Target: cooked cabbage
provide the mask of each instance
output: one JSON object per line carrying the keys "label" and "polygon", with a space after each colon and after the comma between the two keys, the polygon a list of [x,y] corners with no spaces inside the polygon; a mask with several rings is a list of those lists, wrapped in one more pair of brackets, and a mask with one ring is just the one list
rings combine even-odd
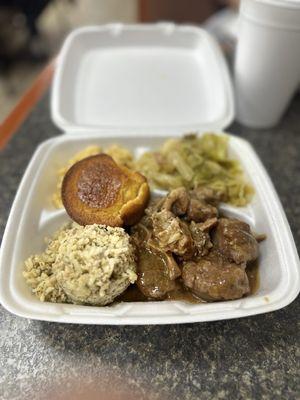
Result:
{"label": "cooked cabbage", "polygon": [[228,154],[228,143],[229,137],[225,135],[218,135],[211,133],[207,133],[201,136],[190,134],[178,139],[171,139],[166,141],[161,148],[154,152],[146,152],[134,163],[133,167],[147,177],[151,186],[162,189],[170,190],[180,186],[183,186],[189,189],[199,186],[204,186],[209,187],[219,192],[223,201],[239,206],[244,206],[250,201],[254,191],[251,185],[246,181],[240,164],[238,160],[231,159]]}

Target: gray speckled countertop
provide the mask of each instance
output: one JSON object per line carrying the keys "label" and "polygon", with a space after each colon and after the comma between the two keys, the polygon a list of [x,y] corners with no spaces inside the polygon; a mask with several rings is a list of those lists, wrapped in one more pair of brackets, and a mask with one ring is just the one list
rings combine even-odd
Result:
{"label": "gray speckled countertop", "polygon": [[[99,394],[87,396],[87,389],[82,387],[83,395],[78,388],[85,381],[88,387],[102,387],[105,391],[130,392],[129,399],[299,399],[300,387],[299,367],[300,363],[299,326],[300,302],[299,298],[286,308],[275,312],[244,319],[170,326],[102,326],[70,325],[27,320],[15,316],[0,308],[0,400],[27,399],[58,398],[57,393],[65,393],[67,387],[75,389],[71,399],[100,399]],[[299,251],[300,245],[300,99],[298,95],[279,126],[275,129],[262,131],[244,128],[237,124],[232,125],[228,131],[246,138],[253,144],[271,176],[283,204]],[[0,154],[0,237],[4,230],[10,207],[22,175],[38,143],[60,133],[50,121],[47,96],[38,105],[19,131]],[[105,395],[103,399],[125,399],[116,392],[115,397]],[[56,392],[52,397],[48,394],[51,389]]]}

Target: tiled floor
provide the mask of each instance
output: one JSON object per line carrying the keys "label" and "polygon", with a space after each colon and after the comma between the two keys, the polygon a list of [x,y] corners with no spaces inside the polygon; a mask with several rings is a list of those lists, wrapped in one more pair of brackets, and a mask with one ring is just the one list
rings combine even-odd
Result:
{"label": "tiled floor", "polygon": [[[71,2],[66,0],[56,0],[50,4],[41,16],[39,20],[39,26],[41,34],[44,38],[50,54],[55,55],[57,52],[64,38],[70,30],[83,25],[99,24],[116,21],[129,22],[135,22],[137,19],[137,0],[76,0]],[[24,92],[30,85],[34,79],[44,66],[44,63],[33,63],[28,60],[24,60],[17,63],[8,71],[0,75],[0,122],[4,119],[17,102]]]}

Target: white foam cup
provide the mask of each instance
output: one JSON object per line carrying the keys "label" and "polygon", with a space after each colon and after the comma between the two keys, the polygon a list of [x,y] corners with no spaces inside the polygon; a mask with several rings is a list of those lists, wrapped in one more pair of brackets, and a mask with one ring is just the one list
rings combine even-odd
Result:
{"label": "white foam cup", "polygon": [[300,83],[300,1],[296,0],[242,0],[240,9],[239,33],[234,66],[234,77],[236,98],[237,116],[238,121],[248,126],[260,128],[266,128],[276,125],[282,116]]}

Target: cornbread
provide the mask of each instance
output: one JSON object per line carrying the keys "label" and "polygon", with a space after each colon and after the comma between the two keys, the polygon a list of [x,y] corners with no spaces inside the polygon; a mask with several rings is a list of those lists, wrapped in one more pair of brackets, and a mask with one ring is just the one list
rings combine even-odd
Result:
{"label": "cornbread", "polygon": [[66,174],[63,180],[62,187],[62,199],[64,207],[71,218],[80,225],[101,224],[112,226],[132,225],[140,220],[147,205],[150,194],[149,187],[145,177],[137,172],[131,170],[124,166],[117,164],[111,157],[103,153],[94,156],[88,157],[78,162],[71,167]]}
{"label": "cornbread", "polygon": [[92,145],[85,148],[79,152],[74,155],[71,159],[69,159],[66,165],[58,170],[58,179],[55,193],[53,193],[52,199],[53,205],[57,208],[62,208],[63,206],[61,196],[61,188],[63,179],[65,175],[69,168],[77,162],[87,157],[98,154],[102,151],[101,147],[96,145]]}
{"label": "cornbread", "polygon": [[64,167],[60,168],[57,172],[58,177],[56,189],[52,196],[52,201],[53,205],[57,208],[62,208],[63,206],[61,196],[61,188],[63,179],[69,168],[77,162],[83,159],[94,155],[99,154],[103,151],[106,154],[112,157],[117,164],[126,166],[128,168],[132,168],[133,164],[133,157],[130,151],[123,147],[117,144],[113,144],[103,150],[100,146],[96,145],[91,145],[78,152],[70,159],[68,161]]}

